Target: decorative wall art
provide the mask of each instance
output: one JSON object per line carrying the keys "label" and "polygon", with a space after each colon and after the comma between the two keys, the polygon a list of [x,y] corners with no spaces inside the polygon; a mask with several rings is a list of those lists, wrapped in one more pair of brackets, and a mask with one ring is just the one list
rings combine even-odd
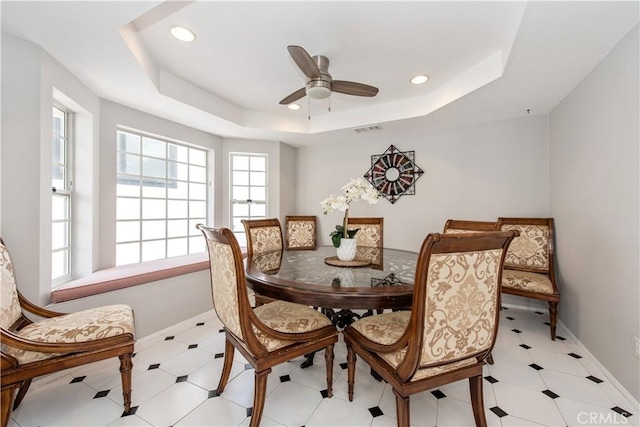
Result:
{"label": "decorative wall art", "polygon": [[371,167],[364,176],[380,193],[384,197],[393,205],[402,195],[415,195],[415,183],[420,177],[424,171],[415,164],[415,151],[411,151],[403,152],[397,149],[394,145],[390,145],[388,149],[382,154],[371,156]]}

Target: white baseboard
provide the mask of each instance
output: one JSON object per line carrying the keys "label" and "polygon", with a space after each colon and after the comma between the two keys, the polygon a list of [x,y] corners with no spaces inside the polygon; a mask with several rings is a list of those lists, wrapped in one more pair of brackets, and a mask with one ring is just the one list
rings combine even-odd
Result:
{"label": "white baseboard", "polygon": [[[640,404],[634,397],[608,370],[580,341],[562,322],[562,321],[558,319],[558,327],[562,329],[565,334],[577,345],[580,351],[579,354],[592,362],[603,374],[614,387],[628,402],[634,410],[638,413],[640,406]],[[523,306],[514,304],[502,304],[504,307],[532,311],[539,311],[539,308]]]}

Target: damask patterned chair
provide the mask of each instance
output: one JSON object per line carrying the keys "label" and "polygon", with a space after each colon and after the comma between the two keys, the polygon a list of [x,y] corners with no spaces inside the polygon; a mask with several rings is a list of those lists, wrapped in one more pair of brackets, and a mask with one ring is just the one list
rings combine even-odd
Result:
{"label": "damask patterned chair", "polygon": [[317,220],[316,216],[286,216],[286,248],[290,250],[312,250],[316,248],[317,244]]}
{"label": "damask patterned chair", "polygon": [[347,227],[349,230],[360,229],[356,235],[357,246],[382,248],[383,246],[384,218],[380,217],[348,217],[348,223]]}
{"label": "damask patterned chair", "polygon": [[245,229],[247,241],[247,252],[248,256],[255,254],[261,254],[268,251],[279,250],[283,250],[283,237],[280,223],[277,218],[269,218],[271,219],[248,220],[241,220]]}
{"label": "damask patterned chair", "polygon": [[356,355],[365,361],[391,386],[396,397],[397,426],[410,426],[410,395],[462,379],[469,378],[472,405],[476,426],[486,426],[483,399],[483,366],[494,345],[498,329],[502,267],[508,247],[516,232],[491,232],[493,233],[431,234],[424,241],[418,259],[412,307],[410,311],[398,311],[360,319],[342,331],[347,347],[349,401],[353,399],[354,391]]}
{"label": "damask patterned chair", "polygon": [[260,424],[266,393],[267,377],[273,366],[297,357],[320,350],[325,349],[327,392],[328,397],[332,397],[333,369],[333,348],[338,339],[338,332],[329,319],[318,311],[303,305],[282,301],[274,301],[254,309],[250,306],[245,283],[244,268],[239,245],[232,231],[226,228],[214,229],[198,224],[197,226],[205,236],[210,260],[211,284],[214,310],[224,325],[226,335],[225,352],[222,374],[216,391],[218,395],[223,392],[230,375],[235,349],[239,351],[255,369],[254,399],[250,426],[254,427]]}
{"label": "damask patterned chair", "polygon": [[[69,314],[55,312],[34,305],[24,298],[17,289],[13,266],[8,250],[0,238],[0,285],[1,289],[0,334],[2,348],[1,355],[1,426],[6,427],[13,409],[17,408],[26,394],[33,378],[112,357],[119,357],[123,393],[124,411],[127,415],[131,408],[131,375],[135,338],[133,313],[130,307],[123,305],[111,305]],[[26,316],[27,312],[45,319],[33,322]]]}
{"label": "damask patterned chair", "polygon": [[509,294],[545,301],[549,303],[550,327],[551,340],[555,340],[560,294],[557,287],[554,267],[553,244],[554,222],[553,218],[498,218],[498,230],[520,230],[520,236],[515,239],[510,247],[505,260],[502,287],[502,292]]}

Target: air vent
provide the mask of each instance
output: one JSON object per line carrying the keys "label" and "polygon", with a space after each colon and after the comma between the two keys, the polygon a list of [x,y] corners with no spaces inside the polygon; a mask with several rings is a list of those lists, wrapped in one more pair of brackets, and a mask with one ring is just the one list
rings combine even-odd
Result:
{"label": "air vent", "polygon": [[379,125],[374,125],[372,126],[363,127],[359,128],[355,128],[354,131],[357,133],[372,132],[377,131],[381,131],[383,128]]}

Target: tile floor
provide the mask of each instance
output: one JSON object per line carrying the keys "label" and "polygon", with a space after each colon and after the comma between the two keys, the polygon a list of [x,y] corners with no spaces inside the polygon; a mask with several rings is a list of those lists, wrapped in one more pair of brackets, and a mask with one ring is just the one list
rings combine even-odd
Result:
{"label": "tile floor", "polygon": [[[237,352],[230,380],[224,393],[217,397],[215,391],[223,362],[224,335],[220,321],[210,312],[138,341],[134,359],[133,396],[134,414],[124,417],[117,358],[77,368],[36,380],[21,406],[13,414],[9,426],[249,426],[253,392],[253,370]],[[494,351],[495,366],[485,366],[484,396],[488,425],[493,426],[640,426],[639,410],[625,399],[593,362],[580,355],[580,348],[561,328],[555,342],[550,340],[546,314],[511,308],[502,311],[499,335]],[[340,341],[335,352],[333,399],[325,398],[324,359],[316,355],[316,365],[304,370],[300,368],[301,358],[275,367],[269,378],[262,426],[395,426],[395,402],[390,386],[372,378],[365,363],[358,360],[354,402],[349,402],[347,396],[346,348]],[[473,426],[467,380],[416,395],[411,398],[411,423],[416,426]]]}

